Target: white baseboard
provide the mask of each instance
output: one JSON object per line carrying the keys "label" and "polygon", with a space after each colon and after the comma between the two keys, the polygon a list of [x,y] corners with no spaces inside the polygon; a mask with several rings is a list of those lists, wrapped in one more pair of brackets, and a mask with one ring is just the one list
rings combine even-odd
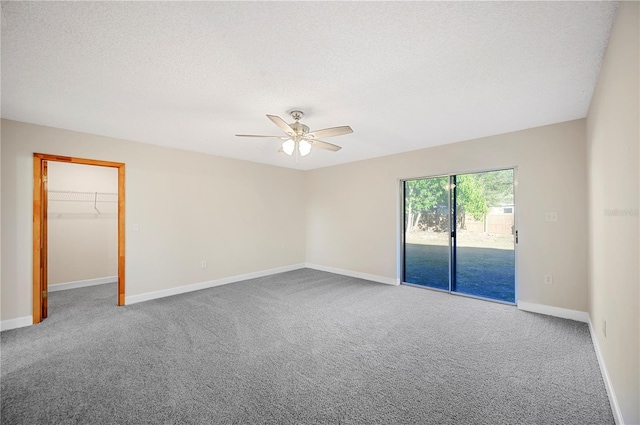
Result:
{"label": "white baseboard", "polygon": [[[401,280],[386,277],[309,263],[276,268],[178,287],[125,297],[125,304],[127,305],[213,287],[250,279],[262,277],[299,269],[307,268],[339,274],[391,285],[399,285]],[[611,407],[616,425],[624,425],[623,418],[607,369],[596,335],[595,329],[587,312],[578,311],[545,305],[518,301],[517,306],[520,310],[574,320],[588,324],[592,341]],[[117,277],[109,277],[92,280],[73,282],[49,286],[49,291],[61,290],[102,284],[106,283],[117,282]],[[17,318],[0,321],[0,331],[30,326],[34,323],[31,315]]]}
{"label": "white baseboard", "polygon": [[618,425],[623,425],[624,423],[621,410],[616,397],[606,366],[596,335],[596,331],[589,316],[588,323],[590,332],[596,355],[610,403],[615,422]]}
{"label": "white baseboard", "polygon": [[52,292],[79,288],[118,282],[118,276],[111,276],[107,277],[91,279],[55,284],[48,285],[48,292]]}
{"label": "white baseboard", "polygon": [[309,263],[304,264],[308,268],[343,275],[362,279],[395,286],[400,285],[400,280],[392,278],[376,275],[359,272],[343,269]]}
{"label": "white baseboard", "polygon": [[548,315],[583,322],[588,324],[592,341],[611,407],[616,425],[624,425],[622,413],[614,391],[600,347],[596,335],[596,331],[591,321],[590,315],[586,312],[579,311],[544,305],[519,301],[517,305],[520,310]]}
{"label": "white baseboard", "polygon": [[518,309],[525,311],[547,315],[587,323],[589,320],[589,316],[587,312],[573,310],[551,306],[520,301],[518,301],[517,304]]}
{"label": "white baseboard", "polygon": [[128,305],[151,300],[180,294],[209,288],[245,280],[257,278],[285,272],[305,268],[304,264],[293,265],[281,267],[240,275],[192,284],[170,288],[163,290],[128,296],[125,297],[125,305]]}
{"label": "white baseboard", "polygon": [[29,326],[33,324],[33,316],[25,316],[22,317],[0,321],[0,331],[3,331],[18,328]]}

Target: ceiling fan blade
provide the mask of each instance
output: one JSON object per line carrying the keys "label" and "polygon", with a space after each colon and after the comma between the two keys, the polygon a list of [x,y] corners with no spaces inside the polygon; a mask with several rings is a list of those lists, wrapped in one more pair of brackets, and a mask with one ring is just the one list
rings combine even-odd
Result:
{"label": "ceiling fan blade", "polygon": [[318,130],[309,133],[305,135],[310,138],[317,139],[331,137],[352,133],[353,131],[350,126],[339,126],[341,127],[336,127]]}
{"label": "ceiling fan blade", "polygon": [[277,116],[267,114],[266,116],[289,136],[295,136],[295,131],[281,118]]}
{"label": "ceiling fan blade", "polygon": [[262,138],[272,138],[281,139],[279,140],[287,139],[287,137],[279,136],[258,135],[250,135],[240,134],[236,134],[235,136],[239,137],[243,137]]}
{"label": "ceiling fan blade", "polygon": [[342,147],[330,143],[319,140],[309,140],[309,142],[312,146],[312,148],[316,148],[333,151],[337,151],[343,148],[340,148]]}

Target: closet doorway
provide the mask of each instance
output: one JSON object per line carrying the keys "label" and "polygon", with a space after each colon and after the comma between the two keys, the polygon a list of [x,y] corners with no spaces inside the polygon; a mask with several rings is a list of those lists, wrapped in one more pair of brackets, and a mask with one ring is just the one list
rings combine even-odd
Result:
{"label": "closet doorway", "polygon": [[[125,164],[98,160],[34,153],[33,231],[33,323],[39,323],[48,316],[49,262],[49,226],[50,200],[55,203],[68,199],[72,201],[76,199],[78,205],[82,204],[82,211],[66,212],[62,206],[58,207],[60,215],[76,213],[88,214],[88,207],[97,218],[99,214],[112,212],[117,218],[117,305],[124,306],[125,296],[125,169]],[[108,167],[117,169],[117,193],[100,193],[96,191],[92,194],[85,191],[53,191],[49,193],[49,162],[65,163],[101,167]]]}

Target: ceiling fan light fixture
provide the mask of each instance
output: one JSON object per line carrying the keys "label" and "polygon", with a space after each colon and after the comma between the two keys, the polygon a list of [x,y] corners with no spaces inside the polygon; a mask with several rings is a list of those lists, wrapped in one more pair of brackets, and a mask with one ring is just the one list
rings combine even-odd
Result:
{"label": "ceiling fan light fixture", "polygon": [[283,142],[282,147],[283,152],[288,155],[291,156],[293,153],[295,149],[295,142],[291,139],[287,139],[287,140]]}
{"label": "ceiling fan light fixture", "polygon": [[289,112],[295,122],[289,124],[278,116],[267,114],[267,118],[271,121],[287,135],[284,137],[280,136],[241,134],[235,134],[240,137],[272,138],[279,139],[282,143],[279,151],[291,156],[296,152],[296,158],[300,157],[304,157],[310,154],[311,150],[321,149],[331,151],[339,151],[342,147],[319,139],[338,136],[352,133],[354,131],[348,126],[343,126],[327,128],[310,132],[309,127],[299,121],[304,115],[302,111],[297,110],[293,110]]}
{"label": "ceiling fan light fixture", "polygon": [[298,148],[301,156],[305,156],[309,154],[311,150],[311,145],[308,141],[303,139],[298,144]]}

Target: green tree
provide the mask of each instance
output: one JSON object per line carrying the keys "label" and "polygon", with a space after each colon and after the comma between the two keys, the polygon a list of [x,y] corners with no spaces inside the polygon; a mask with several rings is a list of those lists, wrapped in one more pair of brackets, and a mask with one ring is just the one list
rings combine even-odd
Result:
{"label": "green tree", "polygon": [[[513,203],[513,170],[501,170],[490,172],[459,175],[456,178],[457,221],[464,226],[464,219],[466,213],[478,220],[482,220],[488,211],[489,206],[508,204]],[[437,224],[439,214],[446,213],[449,193],[448,187],[449,177],[440,177],[415,180],[405,182],[405,206],[406,228],[409,232],[417,230],[425,215],[429,213],[435,214]]]}
{"label": "green tree", "polygon": [[485,195],[485,188],[482,180],[477,178],[474,174],[460,175],[456,177],[456,189],[457,211],[463,218],[465,214],[469,214],[477,220],[482,220],[487,212],[488,207]]}
{"label": "green tree", "polygon": [[513,192],[513,182],[514,178],[513,169],[506,169],[508,170],[503,170],[488,172],[474,174],[472,175],[482,183],[484,195],[488,206],[495,206],[509,204],[513,204],[514,199]]}
{"label": "green tree", "polygon": [[442,177],[440,178],[434,178],[406,181],[405,184],[405,207],[406,227],[407,231],[414,231],[425,213],[439,206],[446,206],[448,193],[447,187],[448,181],[448,177]]}

